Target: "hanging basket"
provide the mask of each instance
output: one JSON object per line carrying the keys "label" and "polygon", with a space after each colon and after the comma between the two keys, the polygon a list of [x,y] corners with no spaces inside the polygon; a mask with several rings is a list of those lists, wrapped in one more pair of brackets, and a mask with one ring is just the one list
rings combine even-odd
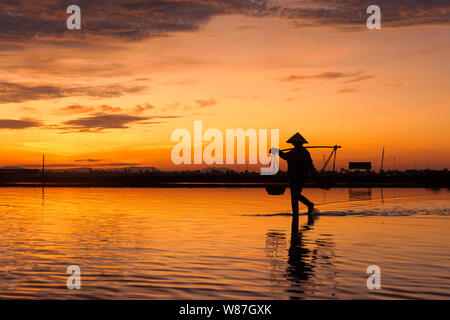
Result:
{"label": "hanging basket", "polygon": [[271,185],[267,185],[265,188],[267,193],[270,195],[281,195],[285,193],[286,187],[282,185],[272,184]]}
{"label": "hanging basket", "polygon": [[[267,184],[265,187],[267,194],[272,195],[280,195],[284,194],[286,187],[282,185],[278,184],[276,184],[272,182],[272,183],[271,184]],[[279,161],[277,156],[278,154],[278,150],[276,153],[272,153],[271,158],[271,169],[274,165],[275,164],[279,169],[279,165],[278,163]],[[274,180],[274,177],[272,177],[272,181]]]}

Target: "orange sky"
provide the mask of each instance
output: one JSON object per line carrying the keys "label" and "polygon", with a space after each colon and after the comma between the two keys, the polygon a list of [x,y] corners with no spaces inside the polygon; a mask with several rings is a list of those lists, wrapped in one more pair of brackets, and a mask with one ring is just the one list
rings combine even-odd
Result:
{"label": "orange sky", "polygon": [[[382,146],[386,146],[385,168],[392,168],[395,162],[397,168],[445,168],[450,164],[449,50],[450,46],[448,25],[387,26],[377,31],[365,30],[365,20],[361,20],[362,28],[347,29],[334,25],[301,27],[283,18],[269,16],[257,17],[234,12],[214,15],[194,29],[131,40],[114,37],[92,36],[91,30],[64,31],[59,35],[47,34],[20,39],[9,39],[4,29],[0,38],[0,66],[2,73],[0,84],[0,166],[39,165],[42,153],[46,154],[49,165],[154,166],[161,169],[176,169],[170,158],[170,150],[176,143],[169,140],[174,129],[183,128],[193,131],[194,120],[202,120],[204,129],[215,128],[223,130],[230,128],[280,129],[280,147],[289,147],[283,142],[298,130],[313,144],[342,145],[337,161],[338,167],[346,167],[349,161],[372,161],[378,169]],[[317,167],[321,167],[324,151],[317,150],[312,152]]]}

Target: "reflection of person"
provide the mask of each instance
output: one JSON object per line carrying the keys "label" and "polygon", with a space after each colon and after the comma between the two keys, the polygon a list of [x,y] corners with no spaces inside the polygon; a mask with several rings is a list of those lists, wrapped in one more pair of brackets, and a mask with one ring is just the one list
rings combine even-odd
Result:
{"label": "reflection of person", "polygon": [[301,194],[303,188],[306,180],[310,173],[315,170],[310,154],[303,144],[308,143],[304,137],[300,134],[296,133],[286,142],[293,144],[294,148],[287,152],[279,151],[279,156],[288,162],[288,175],[290,182],[290,186],[292,209],[294,217],[298,217],[298,200],[308,207],[308,214],[313,214],[314,204]]}

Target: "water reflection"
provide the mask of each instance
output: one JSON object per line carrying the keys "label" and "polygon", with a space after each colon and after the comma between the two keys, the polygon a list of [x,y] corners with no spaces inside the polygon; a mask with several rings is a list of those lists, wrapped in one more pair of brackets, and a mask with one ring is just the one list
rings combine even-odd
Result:
{"label": "water reflection", "polygon": [[[383,288],[383,297],[430,298],[448,297],[448,275],[441,271],[449,269],[448,250],[450,221],[449,194],[444,188],[438,195],[427,189],[383,189],[385,208],[380,208],[380,189],[372,188],[372,201],[348,202],[348,189],[338,188],[329,190],[307,189],[308,195],[317,202],[322,213],[321,221],[306,221],[305,215],[291,222],[291,216],[277,213],[289,206],[289,194],[268,200],[265,192],[255,188],[244,189],[210,188],[197,189],[85,188],[52,188],[47,186],[34,188],[0,188],[0,298],[16,298],[175,299],[282,299],[373,298],[365,286],[366,267],[377,256],[377,263],[381,263],[390,287]],[[65,269],[72,264],[80,265],[83,275],[82,291],[67,290]],[[411,215],[400,219],[375,216],[380,213],[388,215]],[[345,217],[333,216],[333,212],[349,214]],[[411,260],[418,267],[411,270]],[[356,213],[371,217],[352,216]]]}
{"label": "water reflection", "polygon": [[284,280],[284,273],[287,256],[287,242],[286,235],[283,231],[275,230],[269,230],[266,234],[266,244],[265,248],[266,252],[266,256],[270,259],[270,269],[269,273],[270,283],[270,289],[272,296],[276,297],[281,296],[283,291],[281,285]]}
{"label": "water reflection", "polygon": [[303,283],[306,283],[314,274],[315,265],[312,259],[315,250],[310,250],[306,245],[304,238],[305,234],[314,224],[314,218],[308,215],[308,221],[299,231],[298,219],[293,219],[291,229],[291,240],[288,255],[288,265],[286,269],[286,277],[291,283],[291,287],[288,291],[292,294],[291,299],[297,299],[299,294],[304,294],[306,289]]}
{"label": "water reflection", "polygon": [[349,195],[349,201],[358,201],[371,200],[372,198],[372,189],[370,188],[350,188],[348,189]]}
{"label": "water reflection", "polygon": [[42,199],[42,206],[46,205],[45,204],[45,185],[42,185],[42,197],[41,195]]}
{"label": "water reflection", "polygon": [[286,277],[291,281],[291,287],[289,290],[291,299],[305,298],[302,296],[299,297],[299,293],[303,294],[308,293],[313,294],[318,286],[327,287],[332,297],[335,293],[337,284],[335,277],[337,270],[335,267],[335,253],[334,249],[335,245],[331,235],[327,234],[320,234],[318,238],[311,240],[306,237],[313,227],[319,216],[313,217],[309,216],[307,223],[299,229],[298,220],[293,219],[291,229],[291,241],[289,251],[288,266],[286,270]]}
{"label": "water reflection", "polygon": [[302,299],[314,294],[316,288],[326,286],[331,296],[335,295],[337,284],[335,277],[337,273],[335,266],[335,258],[334,243],[331,235],[325,234],[321,234],[318,238],[314,239],[308,238],[308,233],[312,231],[314,225],[318,219],[318,217],[308,217],[308,221],[299,228],[299,223],[298,219],[292,219],[290,244],[286,251],[286,234],[281,231],[273,230],[269,230],[266,234],[266,254],[270,259],[270,263],[271,269],[270,274],[273,297],[279,296],[281,288],[280,284],[284,281],[288,280],[289,286],[285,289],[288,294],[290,299]]}

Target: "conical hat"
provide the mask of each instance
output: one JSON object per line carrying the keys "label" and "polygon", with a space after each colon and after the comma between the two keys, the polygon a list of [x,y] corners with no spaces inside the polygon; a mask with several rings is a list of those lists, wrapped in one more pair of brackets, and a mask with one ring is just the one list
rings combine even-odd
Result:
{"label": "conical hat", "polygon": [[291,143],[291,144],[295,143],[299,143],[304,144],[309,142],[301,135],[301,134],[297,132],[291,138],[287,140],[287,143]]}

